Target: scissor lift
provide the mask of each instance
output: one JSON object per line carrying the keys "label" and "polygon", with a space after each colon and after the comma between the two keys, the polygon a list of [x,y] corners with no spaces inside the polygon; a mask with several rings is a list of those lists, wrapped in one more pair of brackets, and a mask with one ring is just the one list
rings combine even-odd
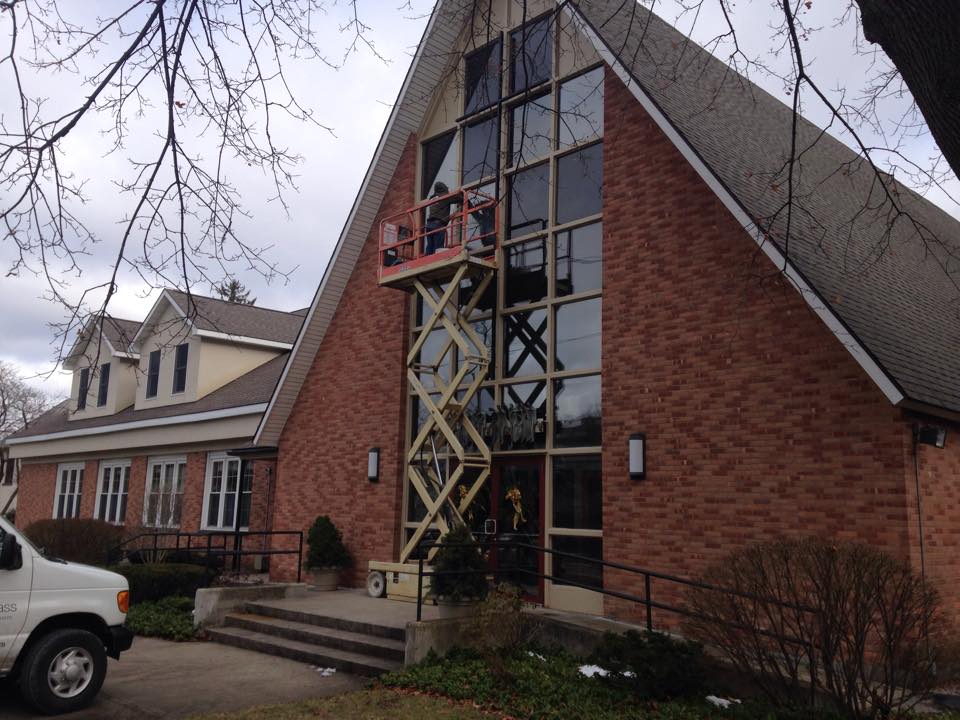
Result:
{"label": "scissor lift", "polygon": [[[417,591],[417,564],[410,561],[427,532],[435,526],[442,534],[458,523],[491,474],[491,451],[466,411],[479,391],[492,360],[488,348],[471,326],[470,318],[495,277],[498,261],[499,206],[497,200],[475,189],[432,198],[381,222],[378,284],[417,293],[423,305],[422,326],[406,357],[407,379],[428,415],[407,452],[405,476],[427,510],[401,551],[398,562],[369,562],[368,590],[371,595],[415,599]],[[435,357],[421,358],[426,341],[435,330],[444,331],[444,339]],[[452,377],[445,378],[441,370],[454,347],[461,361]],[[436,206],[451,211],[445,223],[428,220]],[[426,375],[433,379],[429,389],[421,379]],[[426,555],[429,561],[436,552],[436,547]]]}

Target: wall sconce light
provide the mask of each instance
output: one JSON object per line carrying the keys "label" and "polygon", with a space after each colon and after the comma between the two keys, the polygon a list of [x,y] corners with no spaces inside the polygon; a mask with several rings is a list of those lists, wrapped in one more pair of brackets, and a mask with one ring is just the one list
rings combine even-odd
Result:
{"label": "wall sconce light", "polygon": [[631,480],[641,480],[645,478],[645,434],[641,433],[637,433],[630,436],[628,445],[629,449],[629,475]]}
{"label": "wall sconce light", "polygon": [[939,449],[943,449],[945,445],[946,429],[941,427],[931,426],[919,426],[917,433],[917,441],[921,444],[932,445]]}
{"label": "wall sconce light", "polygon": [[368,480],[371,482],[377,482],[379,478],[379,456],[380,448],[371,448],[368,453]]}

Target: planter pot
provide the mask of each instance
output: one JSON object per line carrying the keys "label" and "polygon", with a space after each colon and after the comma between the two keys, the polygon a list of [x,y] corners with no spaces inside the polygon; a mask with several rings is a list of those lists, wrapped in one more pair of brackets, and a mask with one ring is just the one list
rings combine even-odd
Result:
{"label": "planter pot", "polygon": [[442,598],[437,598],[438,619],[450,619],[468,617],[473,615],[477,612],[478,600],[468,600],[454,601]]}
{"label": "planter pot", "polygon": [[337,589],[340,572],[339,568],[309,568],[307,572],[306,582],[312,589],[320,591],[332,591]]}

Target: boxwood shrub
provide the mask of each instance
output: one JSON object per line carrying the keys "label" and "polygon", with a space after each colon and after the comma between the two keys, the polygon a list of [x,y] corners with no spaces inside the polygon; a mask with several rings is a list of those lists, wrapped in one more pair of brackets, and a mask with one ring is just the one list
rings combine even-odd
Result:
{"label": "boxwood shrub", "polygon": [[111,566],[111,570],[125,576],[130,584],[131,603],[153,602],[168,597],[182,596],[192,598],[199,588],[207,587],[218,574],[217,569],[191,564],[169,563],[155,563],[151,564],[132,564]]}

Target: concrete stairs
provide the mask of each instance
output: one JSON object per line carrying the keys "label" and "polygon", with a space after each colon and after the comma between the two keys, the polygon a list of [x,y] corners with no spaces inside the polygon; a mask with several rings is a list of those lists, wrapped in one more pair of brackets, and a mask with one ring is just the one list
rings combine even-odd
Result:
{"label": "concrete stairs", "polygon": [[405,646],[405,632],[403,628],[358,621],[280,606],[276,603],[247,603],[242,612],[227,613],[223,627],[209,629],[208,634],[214,641],[233,646],[261,652],[354,674],[372,676],[399,669],[403,666]]}

